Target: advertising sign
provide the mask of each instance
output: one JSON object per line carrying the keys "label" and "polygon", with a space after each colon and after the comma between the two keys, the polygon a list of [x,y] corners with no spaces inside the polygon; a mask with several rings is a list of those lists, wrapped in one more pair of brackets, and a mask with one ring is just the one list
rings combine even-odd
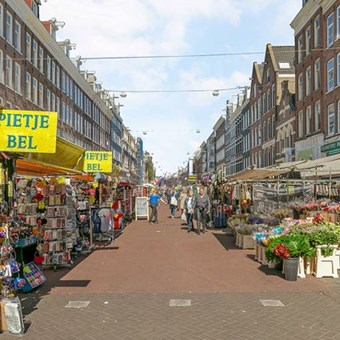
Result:
{"label": "advertising sign", "polygon": [[83,170],[84,172],[93,173],[101,173],[99,172],[107,173],[111,173],[112,171],[112,152],[102,151],[86,151],[85,153],[84,166]]}
{"label": "advertising sign", "polygon": [[148,197],[136,197],[135,212],[135,218],[136,220],[141,217],[147,218],[148,220],[149,216]]}
{"label": "advertising sign", "polygon": [[47,153],[56,153],[57,120],[57,112],[31,111],[13,110],[5,109],[0,111],[0,150],[11,152]]}

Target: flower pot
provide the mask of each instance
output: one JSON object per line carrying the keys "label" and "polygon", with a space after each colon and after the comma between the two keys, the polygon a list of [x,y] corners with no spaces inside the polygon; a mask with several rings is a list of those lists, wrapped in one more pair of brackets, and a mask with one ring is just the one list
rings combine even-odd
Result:
{"label": "flower pot", "polygon": [[285,275],[285,279],[289,281],[296,281],[298,276],[299,258],[297,257],[295,258],[288,258],[283,260],[284,271]]}

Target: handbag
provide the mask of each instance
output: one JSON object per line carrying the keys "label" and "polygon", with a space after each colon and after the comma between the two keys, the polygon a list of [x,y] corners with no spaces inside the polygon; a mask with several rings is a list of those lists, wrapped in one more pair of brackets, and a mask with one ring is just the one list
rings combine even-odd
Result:
{"label": "handbag", "polygon": [[181,216],[181,220],[186,222],[187,221],[187,217],[185,212],[183,212]]}
{"label": "handbag", "polygon": [[172,196],[170,202],[171,205],[177,206],[178,202],[175,196]]}

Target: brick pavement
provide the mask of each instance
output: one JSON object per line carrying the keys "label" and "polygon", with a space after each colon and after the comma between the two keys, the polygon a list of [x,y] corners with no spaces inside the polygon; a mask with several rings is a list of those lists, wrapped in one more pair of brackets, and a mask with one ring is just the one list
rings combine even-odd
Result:
{"label": "brick pavement", "polygon": [[[48,282],[42,288],[22,297],[23,310],[26,322],[31,323],[24,337],[28,340],[83,339],[282,339],[340,339],[340,280],[330,279],[319,280],[311,277],[293,282],[286,282],[279,273],[259,265],[253,258],[253,251],[235,249],[232,238],[218,229],[199,236],[185,231],[179,219],[171,220],[167,218],[168,211],[162,206],[159,225],[149,224],[144,221],[133,222],[106,250],[100,249],[81,261],[71,270],[47,271]],[[169,299],[191,299],[191,307],[169,307]],[[91,301],[85,309],[66,309],[65,305],[70,301]],[[285,307],[263,307],[259,299],[276,299],[282,301]],[[10,339],[14,338],[3,334],[0,339]]]}

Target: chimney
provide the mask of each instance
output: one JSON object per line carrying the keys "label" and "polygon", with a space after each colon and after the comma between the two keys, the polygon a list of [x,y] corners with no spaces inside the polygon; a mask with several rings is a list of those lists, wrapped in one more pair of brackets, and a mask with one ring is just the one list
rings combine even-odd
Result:
{"label": "chimney", "polygon": [[55,18],[51,18],[50,20],[46,21],[40,21],[52,37],[56,40],[56,32],[60,29],[58,28],[62,28],[65,26],[65,22],[61,21],[57,21],[57,19]]}

